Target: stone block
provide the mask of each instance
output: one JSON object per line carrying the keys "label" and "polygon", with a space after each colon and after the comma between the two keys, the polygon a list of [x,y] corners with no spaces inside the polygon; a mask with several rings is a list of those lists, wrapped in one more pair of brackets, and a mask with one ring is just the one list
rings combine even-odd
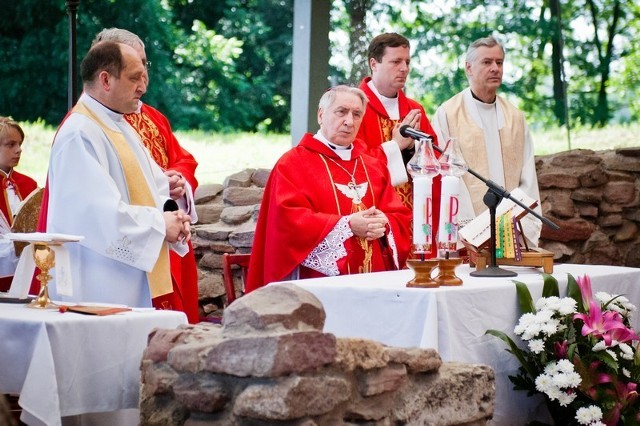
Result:
{"label": "stone block", "polygon": [[541,238],[547,240],[565,242],[578,240],[579,241],[583,241],[589,238],[596,228],[596,225],[583,219],[576,219],[564,220],[549,218],[559,226],[559,230],[554,230],[547,226],[542,226]]}
{"label": "stone block", "polygon": [[571,192],[571,199],[582,202],[598,204],[602,199],[602,189],[590,188],[579,188]]}
{"label": "stone block", "polygon": [[229,225],[218,222],[219,223],[208,225],[204,225],[200,226],[198,225],[194,226],[194,230],[198,238],[206,240],[217,241],[223,241],[228,240],[229,234],[235,230],[235,228]]}
{"label": "stone block", "polygon": [[315,416],[327,413],[340,404],[348,400],[350,393],[350,388],[348,383],[344,378],[327,376],[319,377],[293,377],[270,386],[257,384],[249,386],[237,397],[232,411],[236,415],[266,421],[282,421],[298,419],[308,415]]}
{"label": "stone block", "polygon": [[268,169],[260,168],[256,170],[255,171],[252,176],[252,183],[261,188],[264,188],[269,177],[272,169]]}
{"label": "stone block", "polygon": [[389,355],[382,344],[370,340],[351,338],[342,338],[337,340],[337,344],[336,365],[340,368],[346,371],[353,371],[357,369],[368,370],[385,367],[389,361]]}
{"label": "stone block", "polygon": [[590,167],[583,171],[578,177],[581,186],[589,188],[592,187],[598,187],[607,183],[609,178],[605,171],[599,165],[594,167]]}
{"label": "stone block", "polygon": [[538,182],[541,189],[555,188],[574,189],[581,187],[579,181],[577,177],[570,173],[559,171],[541,172],[538,175]]}
{"label": "stone block", "polygon": [[637,189],[634,183],[630,182],[620,181],[615,182],[610,182],[605,186],[603,194],[604,200],[612,204],[619,204],[623,205],[632,202],[635,198]]}
{"label": "stone block", "polygon": [[417,373],[436,372],[440,367],[442,363],[442,359],[435,349],[409,348],[385,347],[385,350],[389,357],[389,363],[399,363],[404,364],[410,373]]}
{"label": "stone block", "polygon": [[251,219],[255,209],[253,204],[248,206],[231,206],[225,207],[222,211],[220,218],[224,223],[231,225],[238,225],[245,222],[250,219]]}
{"label": "stone block", "polygon": [[269,335],[253,337],[226,339],[211,347],[206,356],[203,367],[206,371],[231,375],[239,377],[279,377],[294,373],[300,373],[314,371],[325,365],[333,363],[335,358],[335,336],[315,331],[310,332],[299,332],[269,336]]}
{"label": "stone block", "polygon": [[205,204],[210,202],[214,200],[218,194],[222,192],[224,188],[222,184],[206,184],[204,185],[199,185],[195,192],[194,197],[194,201],[196,205]]}
{"label": "stone block", "polygon": [[321,302],[311,293],[291,283],[283,283],[276,285],[271,285],[257,289],[237,300],[225,310],[223,331],[226,337],[236,336],[241,337],[267,332],[271,334],[292,331],[323,331],[326,316]]}
{"label": "stone block", "polygon": [[224,207],[222,203],[210,203],[208,204],[204,204],[196,205],[196,212],[198,216],[198,225],[214,224],[219,220]]}
{"label": "stone block", "polygon": [[242,206],[260,204],[261,202],[264,190],[263,188],[253,187],[244,188],[236,187],[229,187],[224,189],[223,195],[224,202],[229,205],[236,206]]}
{"label": "stone block", "polygon": [[403,383],[407,375],[407,368],[402,364],[391,364],[384,368],[365,371],[357,375],[357,384],[358,390],[361,395],[366,397],[397,390]]}
{"label": "stone block", "polygon": [[231,187],[235,187],[246,188],[251,186],[252,180],[252,175],[256,169],[245,169],[245,170],[235,173],[229,176],[225,179],[223,184],[225,188]]}

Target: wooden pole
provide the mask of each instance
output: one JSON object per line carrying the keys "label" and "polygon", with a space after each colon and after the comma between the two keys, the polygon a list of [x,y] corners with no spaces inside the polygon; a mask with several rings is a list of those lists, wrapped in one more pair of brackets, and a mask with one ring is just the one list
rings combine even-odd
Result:
{"label": "wooden pole", "polygon": [[75,104],[78,98],[77,89],[77,71],[76,48],[76,14],[80,1],[81,0],[66,0],[66,5],[69,16],[69,49],[68,72],[68,108],[71,109]]}

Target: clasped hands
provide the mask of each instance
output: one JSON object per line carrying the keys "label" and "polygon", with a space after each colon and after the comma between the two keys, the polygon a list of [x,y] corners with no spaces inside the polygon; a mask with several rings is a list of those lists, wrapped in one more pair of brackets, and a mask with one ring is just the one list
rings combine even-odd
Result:
{"label": "clasped hands", "polygon": [[410,137],[404,138],[400,133],[400,128],[405,125],[407,125],[417,130],[420,130],[421,113],[419,109],[412,109],[403,120],[395,125],[392,131],[392,138],[398,145],[401,151],[408,148],[413,148],[414,144],[414,140]]}
{"label": "clasped hands", "polygon": [[191,232],[190,227],[191,217],[182,210],[180,209],[176,211],[167,211],[162,213],[165,221],[166,231],[165,240],[170,243],[174,243],[178,242],[185,243],[191,239]]}
{"label": "clasped hands", "polygon": [[384,236],[387,228],[388,220],[385,214],[381,211],[374,207],[370,207],[369,209],[352,214],[349,219],[349,223],[352,231],[356,236],[370,241],[378,239]]}
{"label": "clasped hands", "polygon": [[169,188],[170,192],[170,196],[174,201],[184,196],[186,191],[185,187],[186,183],[186,179],[180,173],[175,170],[167,170],[163,173],[168,177]]}

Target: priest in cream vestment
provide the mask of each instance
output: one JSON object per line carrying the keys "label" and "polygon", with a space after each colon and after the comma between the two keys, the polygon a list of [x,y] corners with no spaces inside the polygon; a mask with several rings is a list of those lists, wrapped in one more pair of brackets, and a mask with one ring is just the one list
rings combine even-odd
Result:
{"label": "priest in cream vestment", "polygon": [[189,216],[174,207],[166,208],[169,192],[167,178],[149,155],[135,131],[125,119],[123,114],[134,112],[146,89],[147,79],[144,66],[134,48],[114,42],[102,42],[93,47],[82,62],[81,71],[84,92],[57,132],[52,149],[49,166],[46,213],[47,232],[80,235],[85,238],[80,242],[65,244],[70,252],[72,275],[72,295],[65,289],[56,288],[56,279],[50,287],[52,299],[69,301],[114,303],[140,307],[151,307],[151,298],[172,291],[168,257],[168,248],[184,252],[187,248],[185,243],[190,237]]}
{"label": "priest in cream vestment", "polygon": [[[438,108],[432,122],[440,148],[444,148],[449,137],[457,138],[465,160],[470,168],[484,177],[500,185],[509,191],[519,188],[532,199],[540,200],[535,164],[533,142],[522,112],[496,93],[502,82],[504,55],[504,48],[492,37],[486,37],[473,42],[467,52],[465,68],[470,87],[455,95]],[[467,173],[463,177],[463,184],[460,192],[458,220],[462,226],[487,209],[483,202],[483,198],[488,189],[484,182]],[[541,222],[530,214],[524,217],[521,221],[526,238],[532,245],[537,246],[541,228]],[[542,212],[537,206],[537,213]]]}

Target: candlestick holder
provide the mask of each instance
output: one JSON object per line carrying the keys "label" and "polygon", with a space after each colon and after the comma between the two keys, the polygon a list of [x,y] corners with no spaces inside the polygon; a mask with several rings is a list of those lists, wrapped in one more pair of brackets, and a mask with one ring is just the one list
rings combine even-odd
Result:
{"label": "candlestick holder", "polygon": [[37,242],[32,243],[33,249],[33,257],[35,264],[40,270],[40,274],[38,274],[36,278],[41,284],[41,288],[37,297],[30,303],[26,306],[33,308],[44,309],[56,309],[60,307],[52,302],[49,296],[48,287],[48,283],[52,276],[48,273],[55,265],[55,253],[46,242]]}
{"label": "candlestick holder", "polygon": [[435,278],[436,283],[440,286],[459,286],[463,284],[463,282],[455,273],[455,268],[462,264],[463,258],[440,258],[435,260],[439,261],[438,262],[439,275]]}
{"label": "candlestick holder", "polygon": [[414,271],[415,277],[406,284],[406,287],[433,288],[440,286],[431,276],[433,269],[438,268],[439,260],[437,259],[407,259],[407,266]]}

